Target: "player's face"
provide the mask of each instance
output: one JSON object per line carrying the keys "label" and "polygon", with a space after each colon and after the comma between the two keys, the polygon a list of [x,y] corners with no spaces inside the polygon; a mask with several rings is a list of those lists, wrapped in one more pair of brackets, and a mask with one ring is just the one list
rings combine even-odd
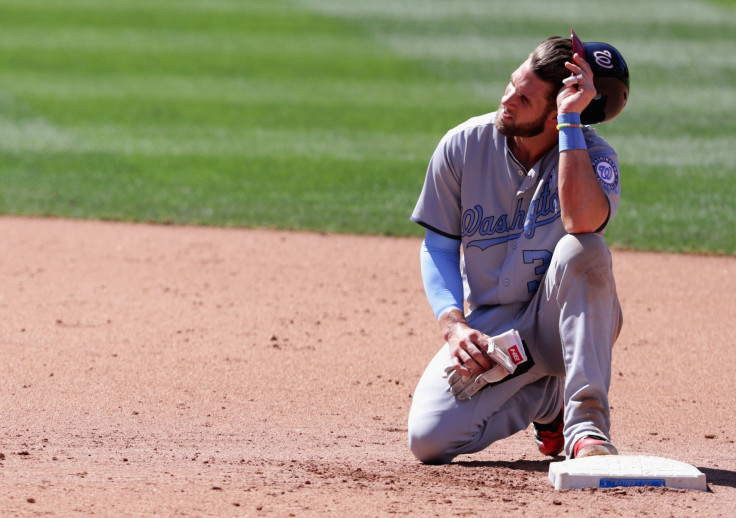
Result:
{"label": "player's face", "polygon": [[533,137],[544,131],[546,122],[554,108],[548,101],[553,86],[538,78],[530,68],[527,60],[513,73],[497,111],[494,123],[499,132],[506,136]]}

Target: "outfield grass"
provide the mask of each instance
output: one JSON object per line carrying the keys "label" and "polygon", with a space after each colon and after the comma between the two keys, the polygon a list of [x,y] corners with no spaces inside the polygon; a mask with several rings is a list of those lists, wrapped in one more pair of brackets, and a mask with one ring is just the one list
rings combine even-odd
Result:
{"label": "outfield grass", "polygon": [[736,14],[732,0],[708,3],[682,0],[642,2],[638,0],[573,2],[477,0],[395,2],[386,0],[3,0],[0,4],[0,213],[219,225],[252,226],[417,236],[420,230],[407,221],[421,186],[429,156],[445,130],[474,115],[494,109],[509,75],[539,40],[550,34],[565,34],[572,25],[584,39],[614,42],[628,60],[632,75],[631,101],[623,115],[599,129],[619,151],[624,195],[607,237],[614,247],[735,253],[736,159],[732,149],[736,128],[736,56],[733,52]]}

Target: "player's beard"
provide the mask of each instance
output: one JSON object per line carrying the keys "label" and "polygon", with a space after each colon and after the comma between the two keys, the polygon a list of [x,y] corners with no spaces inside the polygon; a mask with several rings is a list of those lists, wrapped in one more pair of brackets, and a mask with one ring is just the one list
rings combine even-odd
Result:
{"label": "player's beard", "polygon": [[540,134],[544,131],[546,121],[552,110],[547,111],[537,119],[533,121],[520,124],[508,123],[502,118],[503,107],[499,107],[495,115],[494,125],[500,133],[508,137],[517,137],[528,138],[536,136]]}

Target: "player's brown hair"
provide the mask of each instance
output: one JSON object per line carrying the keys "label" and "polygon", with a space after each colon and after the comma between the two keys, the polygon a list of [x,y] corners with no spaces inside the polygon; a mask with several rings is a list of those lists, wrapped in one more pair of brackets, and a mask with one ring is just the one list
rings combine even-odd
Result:
{"label": "player's brown hair", "polygon": [[565,62],[572,61],[572,43],[570,39],[555,36],[543,40],[534,50],[530,55],[529,60],[530,67],[533,71],[540,79],[553,85],[553,89],[550,96],[550,103],[555,105],[557,94],[564,84],[561,82],[572,74],[565,66]]}

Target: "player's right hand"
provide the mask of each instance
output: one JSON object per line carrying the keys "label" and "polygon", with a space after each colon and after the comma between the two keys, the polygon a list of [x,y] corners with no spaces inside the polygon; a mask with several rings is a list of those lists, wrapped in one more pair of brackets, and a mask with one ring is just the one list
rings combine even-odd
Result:
{"label": "player's right hand", "polygon": [[454,369],[464,379],[472,376],[481,374],[494,366],[494,363],[486,353],[489,337],[483,333],[468,326],[467,324],[457,322],[450,325],[445,334],[445,338],[448,342]]}

